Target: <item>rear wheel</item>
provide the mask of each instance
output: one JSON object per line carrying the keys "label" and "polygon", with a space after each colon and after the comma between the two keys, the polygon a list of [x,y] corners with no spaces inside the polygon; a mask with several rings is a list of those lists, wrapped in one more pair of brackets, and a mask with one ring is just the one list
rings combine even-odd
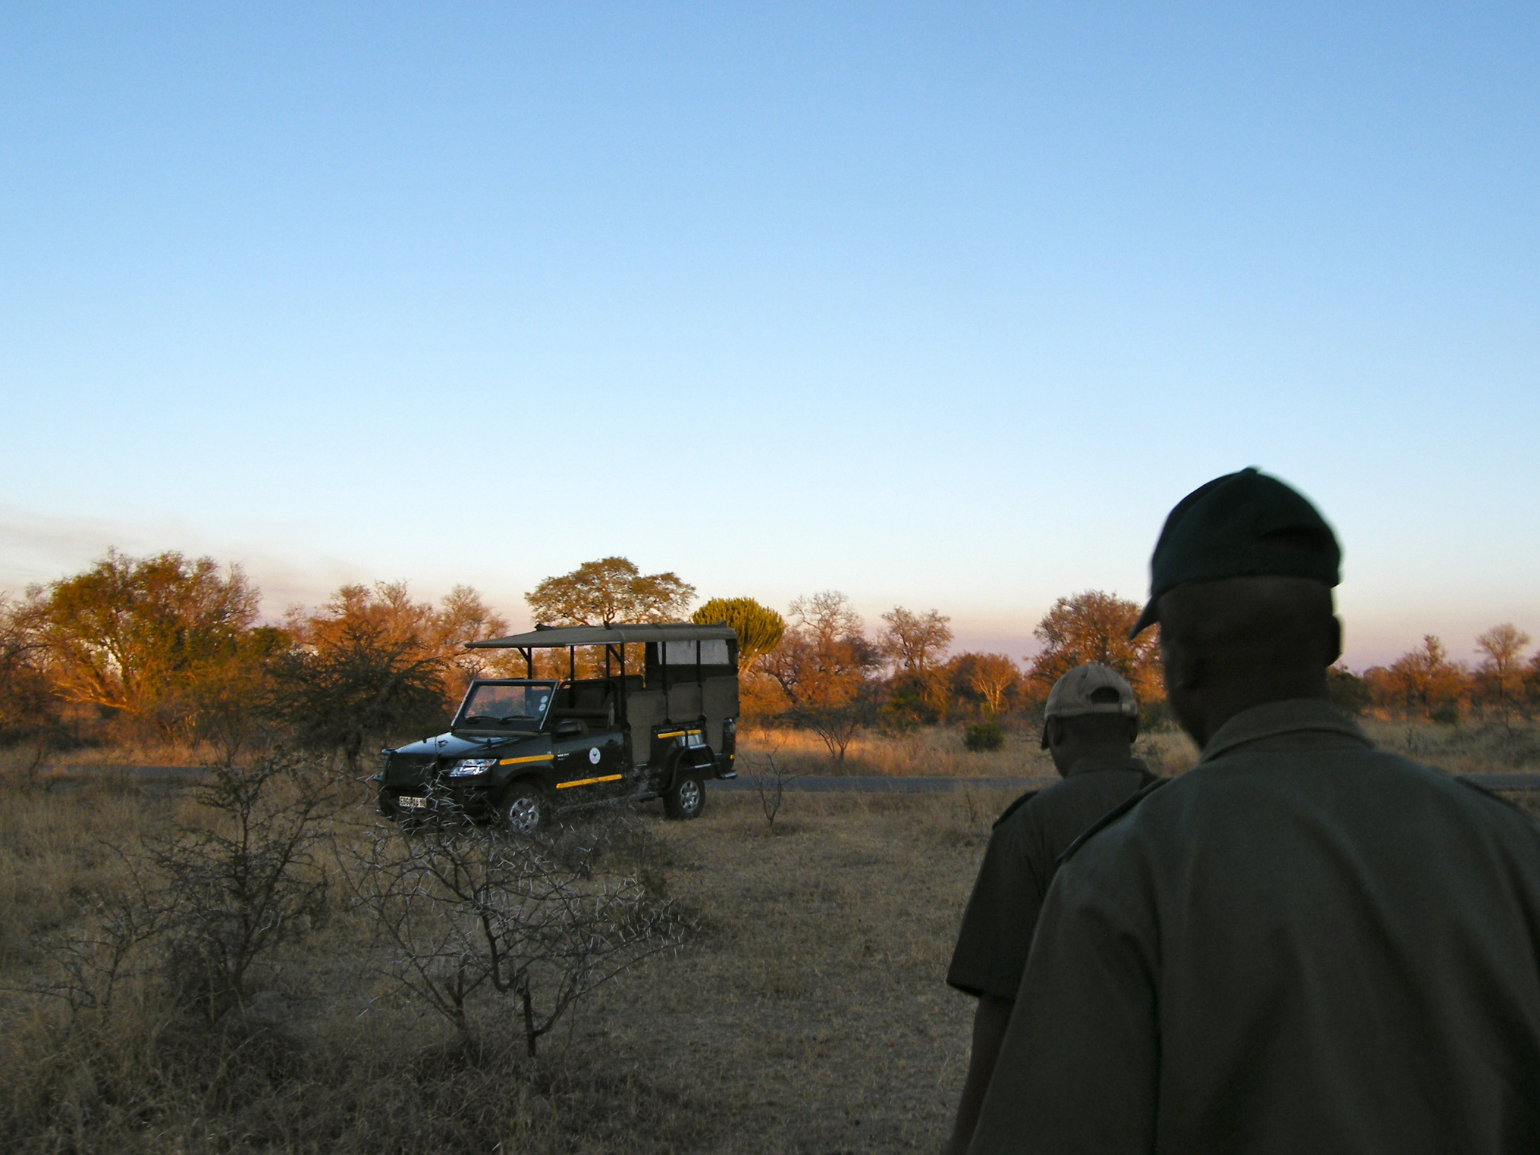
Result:
{"label": "rear wheel", "polygon": [[533,782],[515,783],[504,797],[500,807],[500,812],[505,826],[514,833],[531,835],[543,830],[550,824],[550,802],[544,791]]}
{"label": "rear wheel", "polygon": [[702,812],[705,802],[705,790],[703,781],[693,772],[680,771],[676,775],[673,783],[664,795],[665,812],[668,818],[681,820],[693,819]]}

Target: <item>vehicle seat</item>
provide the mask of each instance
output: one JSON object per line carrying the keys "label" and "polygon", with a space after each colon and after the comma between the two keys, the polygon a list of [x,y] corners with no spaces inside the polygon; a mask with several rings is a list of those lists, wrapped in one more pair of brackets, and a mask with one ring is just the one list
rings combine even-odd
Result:
{"label": "vehicle seat", "polygon": [[551,720],[575,719],[602,726],[614,725],[616,711],[613,688],[607,681],[579,682],[563,687],[549,714]]}

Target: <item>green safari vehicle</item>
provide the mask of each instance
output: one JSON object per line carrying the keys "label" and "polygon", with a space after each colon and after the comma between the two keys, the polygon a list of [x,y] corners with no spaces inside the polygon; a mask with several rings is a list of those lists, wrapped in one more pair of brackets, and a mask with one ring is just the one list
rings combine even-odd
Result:
{"label": "green safari vehicle", "polygon": [[[610,626],[536,627],[535,631],[471,644],[472,649],[511,648],[521,652],[530,678],[475,679],[470,686],[446,733],[386,751],[378,780],[380,812],[395,819],[424,817],[442,804],[473,818],[498,820],[518,832],[533,833],[561,812],[591,806],[662,798],[667,816],[686,820],[702,813],[706,780],[734,778],[735,740],[739,705],[736,634],[726,624],[619,624]],[[534,649],[568,649],[569,678],[534,678]],[[604,677],[576,677],[578,647],[603,647]],[[633,658],[643,657],[641,670],[627,669],[627,646]]]}

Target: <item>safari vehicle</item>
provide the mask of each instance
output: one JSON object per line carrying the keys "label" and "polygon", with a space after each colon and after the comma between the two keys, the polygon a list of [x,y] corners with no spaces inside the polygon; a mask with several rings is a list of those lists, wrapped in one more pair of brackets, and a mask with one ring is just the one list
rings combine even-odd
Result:
{"label": "safari vehicle", "polygon": [[[386,762],[378,778],[380,812],[397,819],[419,817],[445,804],[471,817],[497,819],[519,832],[532,833],[562,811],[623,801],[662,799],[668,817],[688,820],[702,813],[707,778],[734,778],[735,738],[739,706],[736,634],[727,625],[647,624],[592,627],[536,627],[535,631],[471,644],[472,649],[510,648],[521,652],[529,677],[473,680],[447,733],[384,752]],[[535,678],[534,650],[567,648],[569,678]],[[604,676],[577,678],[577,648],[603,647]],[[644,657],[642,670],[627,670],[627,646]]]}

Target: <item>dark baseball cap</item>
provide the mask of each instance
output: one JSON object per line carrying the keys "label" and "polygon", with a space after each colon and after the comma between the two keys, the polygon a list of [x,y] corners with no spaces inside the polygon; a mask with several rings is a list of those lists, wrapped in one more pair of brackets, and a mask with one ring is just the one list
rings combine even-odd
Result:
{"label": "dark baseball cap", "polygon": [[1333,588],[1340,583],[1340,549],[1333,530],[1307,498],[1283,482],[1252,467],[1211,480],[1182,499],[1169,513],[1151,558],[1151,598],[1129,635],[1130,639],[1158,620],[1157,600],[1169,590],[1184,583],[1244,576],[1291,576],[1315,579]]}

